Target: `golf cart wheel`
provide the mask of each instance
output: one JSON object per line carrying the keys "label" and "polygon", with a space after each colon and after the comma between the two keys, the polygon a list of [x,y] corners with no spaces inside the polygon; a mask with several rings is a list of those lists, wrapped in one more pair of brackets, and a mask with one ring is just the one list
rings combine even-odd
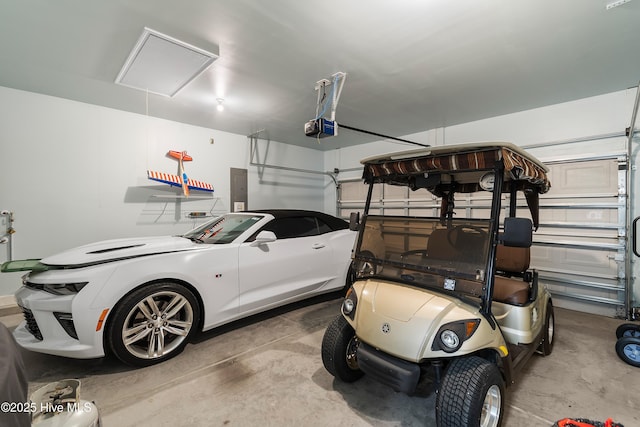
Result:
{"label": "golf cart wheel", "polygon": [[322,343],[321,352],[323,364],[326,370],[334,376],[344,382],[353,382],[361,378],[364,374],[358,367],[356,355],[357,345],[357,339],[353,329],[343,316],[338,316],[328,327],[324,335]]}
{"label": "golf cart wheel", "polygon": [[616,336],[618,339],[624,337],[629,337],[640,338],[640,324],[625,323],[619,326],[616,330]]}
{"label": "golf cart wheel", "polygon": [[111,321],[107,330],[106,345],[116,357],[127,364],[140,367],[148,366],[162,362],[180,354],[194,333],[199,323],[200,310],[196,297],[185,287],[175,283],[154,283],[136,290],[123,298],[114,308]]}
{"label": "golf cart wheel", "polygon": [[616,352],[621,359],[628,364],[636,367],[640,367],[640,338],[630,337],[623,337],[618,339],[616,343]]}
{"label": "golf cart wheel", "polygon": [[555,320],[552,302],[550,300],[547,304],[545,319],[543,341],[539,346],[538,350],[543,356],[547,356],[551,354],[553,349],[554,342],[555,328]]}
{"label": "golf cart wheel", "polygon": [[476,356],[458,358],[451,361],[440,385],[436,401],[436,419],[438,427],[497,427],[501,425],[503,416],[504,408],[505,385],[501,374],[496,365]]}

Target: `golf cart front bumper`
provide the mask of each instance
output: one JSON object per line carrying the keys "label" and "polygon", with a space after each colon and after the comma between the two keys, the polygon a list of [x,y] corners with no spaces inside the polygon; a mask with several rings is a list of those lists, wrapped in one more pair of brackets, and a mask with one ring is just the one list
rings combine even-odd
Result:
{"label": "golf cart front bumper", "polygon": [[379,382],[387,385],[396,391],[411,394],[415,391],[420,377],[421,370],[418,364],[400,359],[385,353],[370,346],[360,341],[357,352],[357,359],[359,368],[367,375]]}

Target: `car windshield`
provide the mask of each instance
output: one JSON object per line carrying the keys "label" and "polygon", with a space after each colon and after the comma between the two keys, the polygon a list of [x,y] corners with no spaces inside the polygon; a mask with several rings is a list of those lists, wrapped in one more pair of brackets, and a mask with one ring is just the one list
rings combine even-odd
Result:
{"label": "car windshield", "polygon": [[443,220],[439,218],[427,218],[380,216],[371,215],[366,217],[361,239],[355,255],[356,274],[361,278],[368,276],[382,277],[421,286],[465,293],[477,296],[481,295],[488,260],[490,220],[466,219]]}
{"label": "car windshield", "polygon": [[231,214],[227,214],[216,218],[194,229],[182,236],[201,243],[216,244],[225,244],[230,243],[264,217],[260,215]]}

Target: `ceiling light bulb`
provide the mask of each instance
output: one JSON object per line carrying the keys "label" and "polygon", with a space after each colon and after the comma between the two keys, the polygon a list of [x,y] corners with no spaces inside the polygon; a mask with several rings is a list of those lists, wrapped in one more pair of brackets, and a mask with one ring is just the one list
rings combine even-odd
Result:
{"label": "ceiling light bulb", "polygon": [[223,103],[224,99],[220,98],[217,98],[218,105],[217,106],[217,110],[221,112],[224,111],[224,107]]}

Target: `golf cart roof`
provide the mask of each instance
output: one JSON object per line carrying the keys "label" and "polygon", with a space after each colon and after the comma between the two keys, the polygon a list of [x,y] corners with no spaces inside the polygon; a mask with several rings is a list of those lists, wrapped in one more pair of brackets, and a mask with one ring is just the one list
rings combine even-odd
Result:
{"label": "golf cart roof", "polygon": [[[520,148],[510,143],[500,142],[484,142],[479,143],[448,145],[388,154],[367,158],[360,161],[364,166],[363,179],[368,183],[374,182],[408,186],[412,188],[427,188],[431,191],[435,190],[428,181],[428,175],[455,175],[457,183],[455,192],[473,192],[482,190],[478,177],[493,169],[498,161],[503,161],[505,170],[505,182],[517,182],[521,188],[525,187],[539,194],[546,193],[551,186],[547,176],[548,168],[537,159]],[[466,179],[460,180],[456,177],[466,175]]]}

